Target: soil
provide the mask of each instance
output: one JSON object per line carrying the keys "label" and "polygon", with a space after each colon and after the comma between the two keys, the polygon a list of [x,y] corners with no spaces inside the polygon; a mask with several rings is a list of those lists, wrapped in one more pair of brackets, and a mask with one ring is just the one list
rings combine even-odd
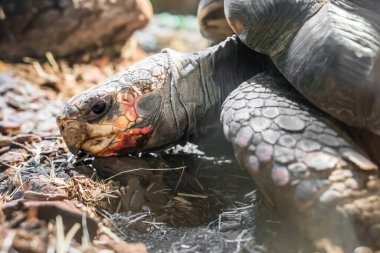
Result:
{"label": "soil", "polygon": [[[278,217],[276,213],[259,194],[250,178],[234,161],[231,152],[222,157],[209,157],[192,144],[157,155],[147,155],[139,157],[109,158],[113,161],[92,158],[85,155],[74,156],[66,148],[55,123],[55,118],[72,95],[94,85],[109,76],[152,53],[141,47],[137,38],[133,38],[126,44],[121,57],[110,48],[78,54],[69,58],[57,59],[51,54],[44,60],[25,59],[24,63],[0,63],[0,190],[0,252],[97,252],[106,249],[110,252],[304,252],[312,252],[308,242],[296,229]],[[181,48],[187,48],[182,39]],[[117,166],[107,166],[107,164],[120,164]]]}

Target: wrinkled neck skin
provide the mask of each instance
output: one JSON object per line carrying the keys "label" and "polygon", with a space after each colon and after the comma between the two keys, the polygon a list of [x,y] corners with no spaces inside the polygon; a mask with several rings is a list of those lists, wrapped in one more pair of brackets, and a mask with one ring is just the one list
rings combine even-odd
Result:
{"label": "wrinkled neck skin", "polygon": [[268,69],[271,64],[270,60],[265,56],[249,49],[234,35],[218,45],[209,48],[203,51],[192,53],[179,53],[169,49],[165,49],[162,53],[168,54],[171,71],[171,81],[167,88],[169,101],[176,126],[179,131],[178,136],[181,135],[180,141],[195,141],[222,131],[216,131],[222,128],[219,120],[221,107],[223,102],[230,92],[246,80],[256,74]]}

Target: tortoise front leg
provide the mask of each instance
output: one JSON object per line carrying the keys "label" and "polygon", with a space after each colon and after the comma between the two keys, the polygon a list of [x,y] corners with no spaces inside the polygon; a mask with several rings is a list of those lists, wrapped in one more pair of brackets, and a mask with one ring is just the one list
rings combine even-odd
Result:
{"label": "tortoise front leg", "polygon": [[239,162],[251,175],[265,196],[282,212],[295,220],[301,229],[305,231],[318,248],[332,253],[351,252],[356,249],[370,250],[380,249],[380,184],[378,168],[352,141],[346,133],[339,128],[339,123],[309,104],[279,75],[271,73],[261,73],[242,84],[228,96],[223,106],[221,119],[227,139],[233,143],[236,157]]}

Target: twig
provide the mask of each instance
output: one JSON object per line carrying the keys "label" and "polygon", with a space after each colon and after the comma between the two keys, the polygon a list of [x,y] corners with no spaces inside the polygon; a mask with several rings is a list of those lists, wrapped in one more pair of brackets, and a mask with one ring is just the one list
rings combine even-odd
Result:
{"label": "twig", "polygon": [[153,169],[145,168],[141,168],[133,169],[125,171],[120,172],[104,180],[106,181],[118,176],[122,175],[123,174],[139,171],[169,171],[178,170],[182,170],[186,168],[186,166],[181,166],[183,167],[171,168]]}
{"label": "twig", "polygon": [[83,247],[88,248],[91,244],[90,237],[88,229],[86,217],[86,213],[84,211],[82,214],[82,227],[83,231],[82,246],[85,246]]}
{"label": "twig", "polygon": [[174,190],[174,191],[178,191],[177,190],[182,179],[184,173],[184,169],[182,169],[181,173],[180,178],[179,178]]}
{"label": "twig", "polygon": [[8,231],[8,233],[3,242],[0,246],[0,253],[6,253],[10,252],[10,249],[12,245],[14,237],[15,237],[16,233],[15,231],[11,230],[12,231]]}
{"label": "twig", "polygon": [[58,73],[60,72],[59,66],[54,57],[52,53],[50,52],[46,52],[45,56],[55,72]]}
{"label": "twig", "polygon": [[195,198],[207,199],[209,197],[205,195],[201,195],[186,193],[179,193],[176,195],[181,196]]}
{"label": "twig", "polygon": [[112,239],[117,242],[119,242],[122,240],[108,228],[101,224],[100,225],[99,227],[101,231],[107,235]]}
{"label": "twig", "polygon": [[39,62],[35,61],[33,61],[32,64],[36,71],[39,76],[48,80],[54,83],[56,83],[58,82],[58,78],[49,74],[45,72]]}

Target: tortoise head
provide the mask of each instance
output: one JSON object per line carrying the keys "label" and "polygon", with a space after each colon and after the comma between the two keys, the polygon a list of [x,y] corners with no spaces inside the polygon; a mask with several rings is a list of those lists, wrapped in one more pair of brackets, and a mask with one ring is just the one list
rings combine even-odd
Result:
{"label": "tortoise head", "polygon": [[169,145],[176,141],[183,131],[178,129],[173,124],[172,111],[168,111],[167,105],[171,103],[168,90],[171,76],[168,57],[164,54],[157,54],[146,59],[98,85],[71,99],[61,115],[56,120],[64,139],[70,151],[76,153],[80,150],[98,157],[118,155],[135,151],[144,151]]}

